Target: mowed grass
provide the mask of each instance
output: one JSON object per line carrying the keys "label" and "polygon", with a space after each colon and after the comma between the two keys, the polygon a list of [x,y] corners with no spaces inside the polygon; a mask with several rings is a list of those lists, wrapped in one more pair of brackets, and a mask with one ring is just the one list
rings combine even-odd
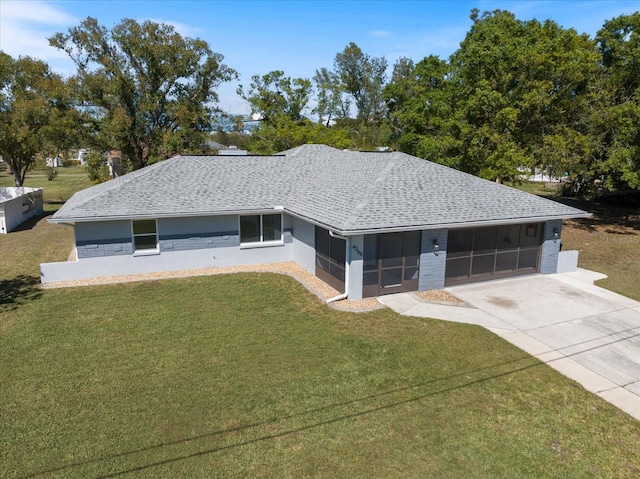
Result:
{"label": "mowed grass", "polygon": [[[53,205],[59,205],[71,197],[75,192],[93,185],[87,175],[85,167],[57,167],[58,175],[54,180],[48,181],[45,169],[36,169],[28,173],[23,186],[30,187],[43,188],[44,201]],[[5,168],[0,168],[0,187],[11,187],[15,186],[15,181],[13,176],[7,172]]]}
{"label": "mowed grass", "polygon": [[386,310],[358,315],[330,310],[289,277],[266,274],[237,274],[193,279],[47,291],[26,303],[4,309],[1,322],[0,434],[3,478],[42,474],[46,477],[605,477],[637,477],[640,472],[640,424],[561,375],[480,327],[403,317]]}
{"label": "mowed grass", "polygon": [[571,205],[592,212],[592,218],[567,221],[563,229],[563,246],[567,249],[575,249],[579,251],[579,266],[606,274],[607,278],[595,283],[600,286],[640,301],[640,208],[625,207],[599,202],[575,202]]}
{"label": "mowed grass", "polygon": [[48,224],[44,218],[0,240],[0,477],[505,477],[635,478],[640,476],[640,423],[484,329],[468,325],[400,316],[388,310],[357,314],[332,310],[289,277],[271,274],[243,274],[41,291],[36,284],[39,262],[66,260],[73,239],[71,228]]}

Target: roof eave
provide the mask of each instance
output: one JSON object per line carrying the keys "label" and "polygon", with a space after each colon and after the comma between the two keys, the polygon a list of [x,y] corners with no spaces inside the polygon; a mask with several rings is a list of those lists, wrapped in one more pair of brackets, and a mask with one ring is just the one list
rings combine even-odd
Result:
{"label": "roof eave", "polygon": [[272,212],[284,212],[285,210],[279,206],[275,206],[271,208],[255,208],[209,211],[185,212],[137,214],[133,215],[129,214],[125,215],[108,215],[87,217],[85,216],[71,216],[58,218],[52,217],[48,219],[48,222],[58,224],[67,224],[93,222],[108,221],[131,220],[166,218],[193,217],[204,216],[220,216],[242,214],[262,214]]}
{"label": "roof eave", "polygon": [[578,214],[550,215],[531,217],[524,217],[504,219],[493,219],[478,221],[467,221],[447,223],[430,224],[412,225],[400,227],[357,229],[350,229],[330,228],[335,232],[341,235],[348,236],[382,233],[390,233],[408,231],[425,230],[473,228],[487,226],[516,224],[545,222],[555,220],[560,220],[580,218],[589,218],[593,214],[586,212]]}

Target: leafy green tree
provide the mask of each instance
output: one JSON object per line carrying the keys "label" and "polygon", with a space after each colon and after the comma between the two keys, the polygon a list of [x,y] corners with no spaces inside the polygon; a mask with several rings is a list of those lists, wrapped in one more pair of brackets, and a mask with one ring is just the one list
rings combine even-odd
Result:
{"label": "leafy green tree", "polygon": [[52,136],[52,131],[58,131],[55,123],[66,118],[68,108],[66,88],[62,77],[51,72],[47,64],[29,57],[21,57],[16,60],[0,51],[0,155],[8,165],[14,177],[16,187],[23,186],[26,175],[34,163],[37,154],[42,152],[47,141],[56,141]]}
{"label": "leafy green tree", "polygon": [[349,98],[344,95],[345,91],[337,74],[323,67],[315,72],[313,79],[316,86],[317,96],[317,104],[313,111],[319,118],[319,122],[329,126],[338,119],[348,118],[351,104]]}
{"label": "leafy green tree", "polygon": [[56,106],[51,112],[49,122],[43,127],[44,141],[43,154],[49,157],[60,155],[64,158],[68,157],[69,151],[87,143],[90,139],[92,131],[91,118],[79,108],[81,102],[77,95],[77,90],[72,80],[63,82],[56,82],[49,93],[50,99]]}
{"label": "leafy green tree", "polygon": [[334,60],[334,73],[339,79],[346,94],[351,96],[357,109],[357,118],[365,123],[370,123],[380,120],[384,117],[385,109],[382,92],[386,79],[387,60],[383,57],[372,57],[364,53],[355,43],[351,42],[342,52],[337,54]]}
{"label": "leafy green tree", "polygon": [[353,142],[348,129],[337,127],[328,127],[305,118],[300,121],[294,121],[289,118],[285,117],[275,124],[267,123],[261,123],[259,127],[252,131],[247,142],[247,147],[251,152],[259,154],[273,154],[308,143],[325,144],[339,149],[352,148]]}
{"label": "leafy green tree", "polygon": [[601,180],[600,186],[608,191],[640,190],[640,116],[640,12],[627,15],[623,15],[606,22],[598,33],[596,39],[602,58],[603,73],[598,84],[595,113],[592,118],[593,134],[595,142],[593,161],[585,163],[585,177],[589,180],[584,187],[593,184],[594,177]]}
{"label": "leafy green tree", "polygon": [[77,66],[76,82],[86,111],[92,114],[96,130],[96,144],[104,149],[120,149],[135,170],[181,151],[194,152],[204,150],[211,126],[211,117],[218,99],[216,90],[219,85],[236,77],[236,72],[222,63],[223,56],[212,51],[205,41],[182,36],[169,25],[146,21],[141,24],[132,19],[125,19],[110,30],[100,25],[96,19],[89,17],[78,26],[69,29],[67,34],[58,33],[49,39],[51,45],[66,52]]}
{"label": "leafy green tree", "polygon": [[282,119],[286,118],[295,122],[300,121],[304,118],[303,113],[307,107],[312,91],[312,83],[307,79],[286,77],[283,71],[276,70],[263,75],[254,75],[248,90],[246,92],[241,84],[237,90],[238,94],[249,103],[253,114],[259,115],[260,119],[268,124],[275,125]]}
{"label": "leafy green tree", "polygon": [[435,56],[428,56],[415,65],[409,58],[401,58],[395,64],[391,80],[385,87],[383,95],[387,104],[392,143],[397,148],[407,153],[454,167],[459,167],[460,155],[460,143],[457,137],[458,122],[456,121],[455,100],[452,94],[452,84],[448,80],[451,65]]}
{"label": "leafy green tree", "polygon": [[567,149],[567,155],[584,155],[584,136],[588,135],[589,85],[597,74],[598,57],[593,40],[570,29],[563,29],[554,22],[518,21],[512,13],[504,11],[486,12],[480,15],[475,10],[472,14],[473,25],[459,49],[451,56],[451,77],[460,131],[459,138],[462,143],[460,165],[462,169],[498,181],[517,181],[523,167],[548,166],[552,158],[548,148],[554,144],[552,140],[567,133],[579,139],[576,150]]}
{"label": "leafy green tree", "polygon": [[109,180],[109,171],[106,160],[103,154],[98,152],[90,152],[85,158],[85,166],[90,180],[97,184]]}

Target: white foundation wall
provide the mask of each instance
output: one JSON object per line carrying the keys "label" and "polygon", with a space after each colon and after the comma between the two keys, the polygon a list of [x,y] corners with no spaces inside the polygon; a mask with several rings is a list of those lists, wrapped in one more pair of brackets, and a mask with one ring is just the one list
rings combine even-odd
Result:
{"label": "white foundation wall", "polygon": [[284,262],[293,260],[293,243],[275,246],[252,248],[224,247],[182,251],[163,252],[159,254],[137,256],[125,255],[90,258],[74,261],[40,264],[41,284],[118,276],[210,268]]}

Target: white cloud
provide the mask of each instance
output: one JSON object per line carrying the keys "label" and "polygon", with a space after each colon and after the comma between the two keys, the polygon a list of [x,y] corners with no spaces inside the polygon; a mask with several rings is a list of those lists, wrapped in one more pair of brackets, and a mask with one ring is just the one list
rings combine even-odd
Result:
{"label": "white cloud", "polygon": [[370,32],[369,35],[373,37],[388,37],[392,36],[391,32],[382,30],[376,30]]}
{"label": "white cloud", "polygon": [[0,6],[0,10],[3,24],[23,21],[59,25],[64,25],[75,22],[75,18],[43,1],[25,1],[3,0]]}
{"label": "white cloud", "polygon": [[70,61],[65,53],[50,46],[47,38],[59,31],[65,31],[67,26],[77,22],[74,17],[46,2],[40,1],[23,1],[3,0],[0,4],[0,50],[14,57],[23,56],[29,56],[47,62],[58,72],[67,75],[74,71]]}

